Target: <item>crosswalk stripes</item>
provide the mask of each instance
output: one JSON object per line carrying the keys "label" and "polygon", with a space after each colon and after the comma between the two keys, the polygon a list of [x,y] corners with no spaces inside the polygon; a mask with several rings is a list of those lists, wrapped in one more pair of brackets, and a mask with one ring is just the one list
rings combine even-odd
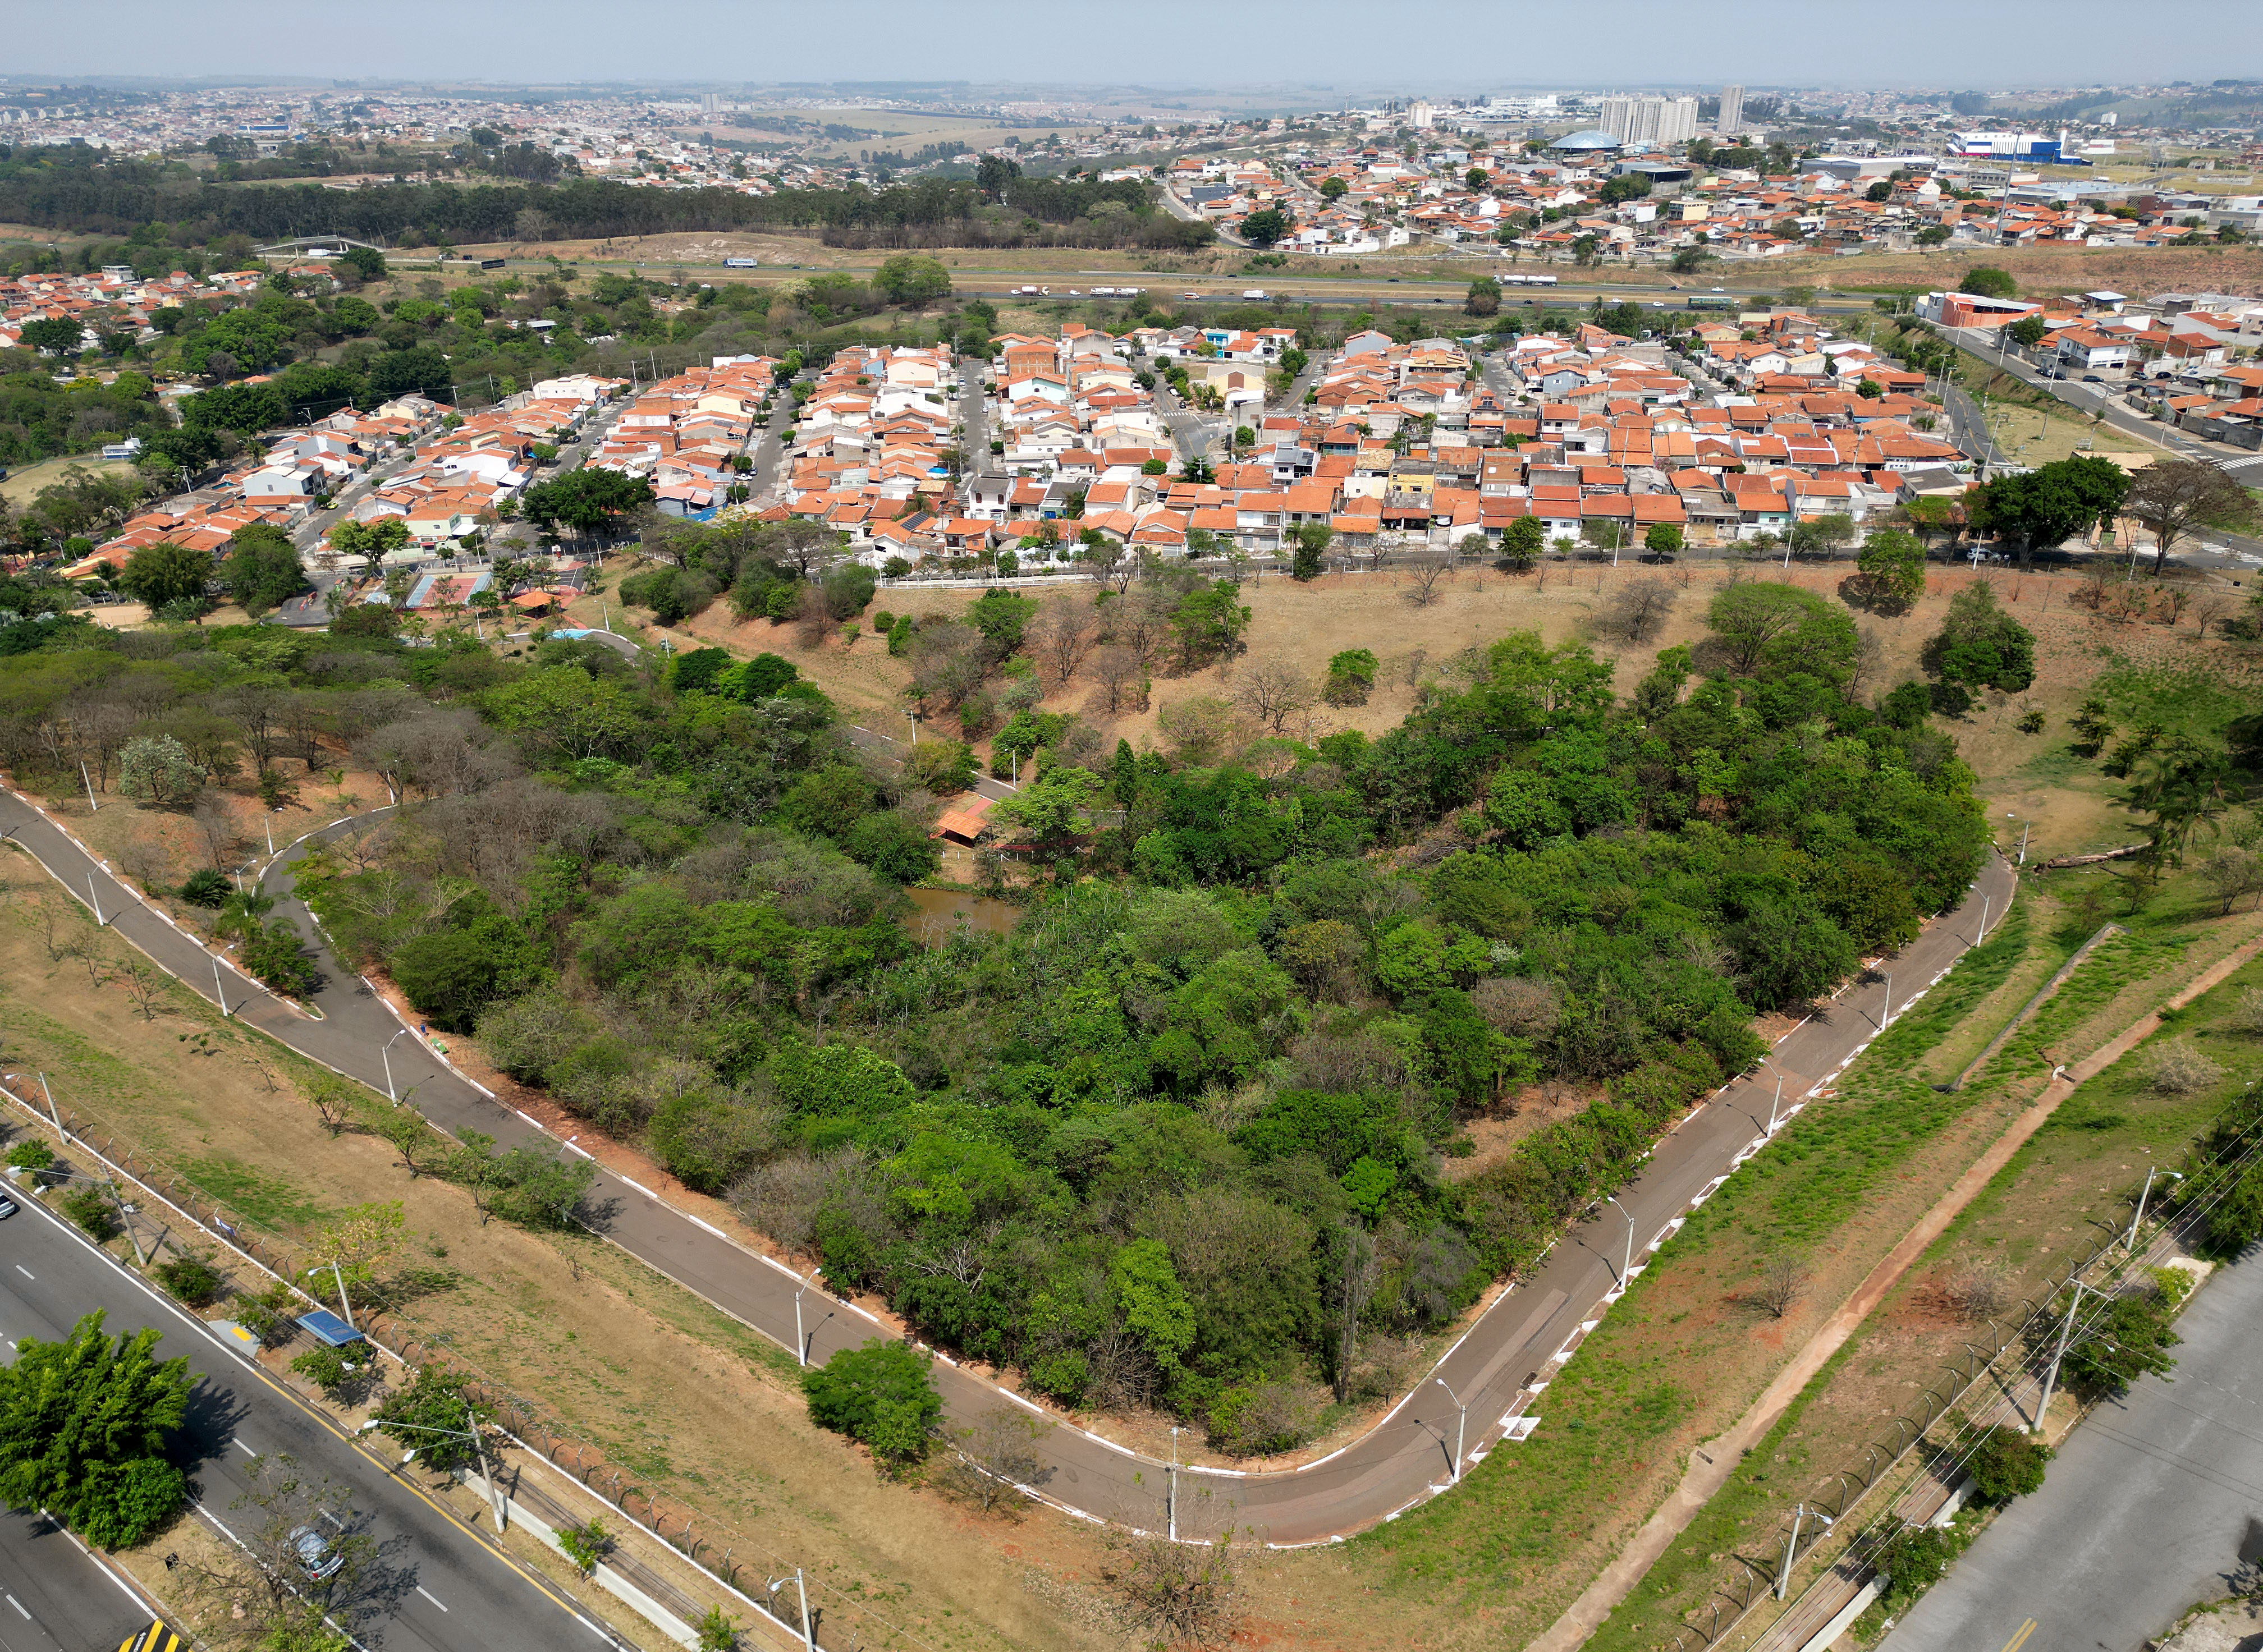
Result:
{"label": "crosswalk stripes", "polygon": [[184,1642],[178,1633],[171,1629],[161,1620],[153,1620],[149,1625],[122,1641],[117,1652],[185,1652]]}

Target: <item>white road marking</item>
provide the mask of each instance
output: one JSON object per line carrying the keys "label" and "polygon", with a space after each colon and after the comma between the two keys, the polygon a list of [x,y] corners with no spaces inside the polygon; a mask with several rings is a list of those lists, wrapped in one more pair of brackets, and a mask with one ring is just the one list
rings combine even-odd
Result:
{"label": "white road marking", "polygon": [[420,1584],[416,1586],[416,1591],[445,1613],[450,1609]]}
{"label": "white road marking", "polygon": [[18,1263],[16,1266],[17,1271],[27,1279],[35,1279],[35,1275]]}
{"label": "white road marking", "polygon": [[11,1594],[7,1596],[8,1602],[27,1622],[32,1621],[32,1615]]}
{"label": "white road marking", "polygon": [[238,1438],[232,1438],[231,1443],[246,1452],[248,1455],[257,1458],[263,1454]]}

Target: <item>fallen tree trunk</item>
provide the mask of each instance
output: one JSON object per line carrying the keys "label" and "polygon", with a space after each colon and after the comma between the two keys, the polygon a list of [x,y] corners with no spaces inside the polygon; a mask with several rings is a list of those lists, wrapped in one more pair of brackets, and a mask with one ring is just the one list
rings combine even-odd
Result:
{"label": "fallen tree trunk", "polygon": [[2038,869],[2059,869],[2121,859],[2144,853],[2152,846],[2149,843],[2142,842],[2103,852],[2058,857],[2042,863]]}

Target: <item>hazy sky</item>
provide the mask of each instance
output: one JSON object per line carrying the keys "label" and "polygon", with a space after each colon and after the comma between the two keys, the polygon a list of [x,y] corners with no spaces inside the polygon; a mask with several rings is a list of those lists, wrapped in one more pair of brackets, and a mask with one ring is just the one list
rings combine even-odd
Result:
{"label": "hazy sky", "polygon": [[669,79],[724,84],[842,79],[974,79],[1030,83],[1283,88],[1299,83],[1445,93],[1532,84],[1604,89],[1647,83],[2048,85],[2263,75],[2263,9],[2253,0],[2155,0],[2143,8],[2086,0],[1905,0],[1886,6],[1841,0],[1613,0],[1581,4],[1523,0],[1313,0],[1291,4],[1157,0],[1126,4],[819,0],[544,0],[544,4],[411,0],[372,6],[278,7],[264,0],[109,0],[98,6],[11,0],[0,68],[10,74],[271,75],[533,82]]}

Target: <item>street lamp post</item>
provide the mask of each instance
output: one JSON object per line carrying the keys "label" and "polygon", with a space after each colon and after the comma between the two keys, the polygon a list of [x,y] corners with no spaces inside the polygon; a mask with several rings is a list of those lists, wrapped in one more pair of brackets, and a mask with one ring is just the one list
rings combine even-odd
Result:
{"label": "street lamp post", "polygon": [[1176,1476],[1178,1469],[1178,1440],[1182,1430],[1180,1425],[1173,1425],[1170,1430],[1172,1443],[1172,1456],[1167,1483],[1167,1535],[1170,1540],[1176,1541],[1175,1504]]}
{"label": "street lamp post", "polygon": [[1785,1596],[1795,1560],[1801,1526],[1806,1518],[1811,1516],[1827,1528],[1835,1524],[1834,1519],[1818,1511],[1807,1511],[1803,1504],[1796,1505],[1794,1522],[1784,1558],[1774,1591],[1775,1598],[1782,1600]]}
{"label": "street lamp post", "polygon": [[1455,1451],[1450,1482],[1457,1485],[1461,1472],[1463,1451],[1465,1435],[1466,1406],[1442,1377],[1434,1377],[1434,1381],[1447,1392],[1457,1407],[1457,1420]]}
{"label": "street lamp post", "polygon": [[390,1070],[389,1057],[389,1045],[409,1030],[404,1026],[380,1048],[389,1100],[397,1106],[399,1100]]}
{"label": "street lamp post", "polygon": [[1764,1056],[1761,1060],[1776,1075],[1776,1084],[1771,1104],[1770,1116],[1767,1129],[1771,1137],[1777,1125],[1777,1117],[1784,1077],[1781,1070],[1776,1068],[1772,1061]]}
{"label": "street lamp post", "polygon": [[[447,1438],[470,1440],[480,1475],[488,1490],[491,1510],[498,1534],[506,1528],[506,1505],[497,1478],[489,1469],[475,1412],[469,1401],[466,1402],[467,1429],[459,1431],[372,1418],[360,1425],[357,1435],[381,1427],[428,1433]],[[404,1465],[415,1458],[421,1448],[413,1448],[401,1458]]]}
{"label": "street lamp post", "polygon": [[1631,1266],[1631,1246],[1635,1230],[1635,1224],[1631,1215],[1615,1195],[1605,1195],[1606,1200],[1618,1208],[1625,1218],[1628,1225],[1624,1263],[1619,1275],[1619,1284],[1623,1287]]}
{"label": "street lamp post", "polygon": [[[334,1260],[329,1266],[338,1291],[343,1315],[349,1328],[357,1329],[352,1319],[350,1303],[339,1264]],[[318,1277],[322,1268],[318,1266],[307,1270],[307,1277],[311,1278]]]}
{"label": "street lamp post", "polygon": [[806,1353],[806,1341],[803,1328],[802,1298],[813,1280],[816,1270],[813,1269],[802,1280],[794,1297],[796,1322],[796,1349],[798,1364],[806,1367],[808,1363]]}

